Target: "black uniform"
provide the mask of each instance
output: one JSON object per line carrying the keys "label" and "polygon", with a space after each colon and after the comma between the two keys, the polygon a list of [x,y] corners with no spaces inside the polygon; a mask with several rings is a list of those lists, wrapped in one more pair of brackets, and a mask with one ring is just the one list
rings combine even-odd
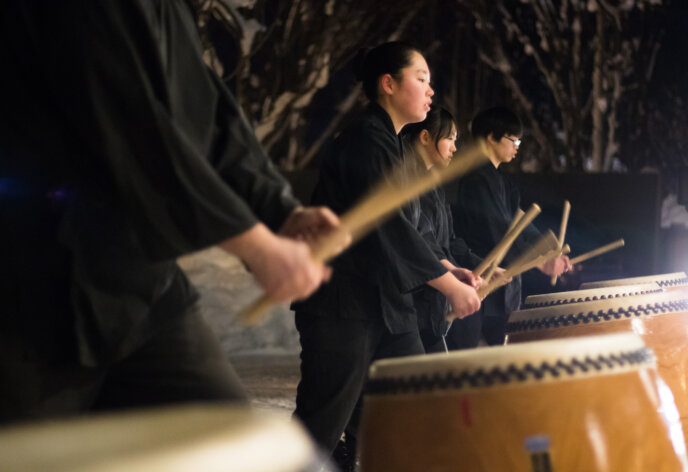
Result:
{"label": "black uniform", "polygon": [[[296,414],[326,450],[332,450],[349,421],[362,389],[370,363],[379,358],[424,353],[418,334],[417,321],[411,291],[447,272],[417,231],[420,209],[417,201],[392,217],[335,261],[332,280],[305,302],[296,305],[296,323],[302,345],[301,362],[302,379],[298,387]],[[331,150],[322,163],[319,180],[314,195],[314,203],[327,205],[340,215],[351,207],[381,178],[394,166],[401,162],[401,145],[389,115],[378,104],[371,104],[352,126],[348,127],[334,142]],[[357,418],[355,414],[347,434],[355,434]]]}
{"label": "black uniform", "polygon": [[[442,187],[437,187],[420,197],[421,216],[419,222],[419,231],[438,259],[445,259],[457,266],[473,267],[480,263],[481,259],[471,251],[461,238],[456,238],[454,231],[451,212]],[[425,285],[414,292],[414,304],[417,310],[420,336],[426,352],[444,352],[444,344],[441,339],[448,331],[450,323],[445,319],[448,308],[446,297],[440,292],[429,286]],[[405,150],[407,156],[414,158],[418,173],[428,172],[421,158],[410,148]]]}
{"label": "black uniform", "polygon": [[276,230],[297,204],[284,180],[274,171],[229,91],[204,64],[194,16],[183,0],[146,0],[47,2],[36,0],[3,1],[0,7],[0,62],[4,66],[0,86],[0,239],[0,292],[3,303],[0,332],[0,419],[47,415],[96,407],[125,406],[186,400],[243,398],[243,393],[211,332],[192,307],[196,296],[174,259],[183,254],[200,249],[247,231],[259,220]]}
{"label": "black uniform", "polygon": [[[451,206],[455,231],[478,256],[485,257],[504,236],[520,204],[520,196],[517,187],[492,164],[488,163],[465,176],[447,190],[448,196]],[[447,340],[451,347],[456,349],[477,346],[482,332],[488,344],[503,344],[505,327],[509,314],[520,307],[521,289],[521,278],[516,276],[512,282],[494,292],[483,301],[480,312],[474,316],[454,321]],[[535,243],[541,237],[538,231],[531,223],[517,239],[504,259],[503,265],[507,265]]]}

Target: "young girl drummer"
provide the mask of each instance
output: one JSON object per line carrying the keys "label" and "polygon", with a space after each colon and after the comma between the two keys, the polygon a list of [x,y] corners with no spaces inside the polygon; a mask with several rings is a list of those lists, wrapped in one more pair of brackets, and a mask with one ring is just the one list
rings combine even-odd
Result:
{"label": "young girl drummer", "polygon": [[[420,197],[420,211],[419,231],[442,264],[459,279],[477,288],[482,281],[475,278],[470,270],[457,267],[458,264],[473,268],[483,260],[471,251],[463,240],[455,236],[450,208],[442,188],[438,187]],[[434,106],[424,121],[407,125],[401,133],[404,155],[409,165],[415,165],[415,173],[427,173],[433,168],[443,168],[448,166],[456,149],[456,143],[458,132],[453,116],[445,108]],[[414,305],[417,312],[420,336],[426,352],[443,352],[447,347],[443,339],[451,322],[447,320],[446,315],[449,308],[446,297],[442,293],[427,285],[414,292]]]}
{"label": "young girl drummer", "polygon": [[[411,292],[426,283],[446,296],[453,309],[451,316],[464,317],[477,311],[481,302],[474,288],[460,281],[440,262],[417,229],[420,215],[419,205],[417,201],[397,213],[334,262],[332,280],[308,300],[295,306],[297,327],[301,344],[301,381],[298,386],[295,413],[325,450],[332,452],[347,424],[347,437],[355,436],[357,417],[354,411],[365,381],[368,368],[374,359],[423,353]],[[401,162],[402,154],[399,132],[405,125],[425,120],[434,93],[430,85],[430,71],[422,53],[405,43],[393,42],[381,45],[358,57],[357,73],[370,104],[354,122],[341,133],[322,162],[319,179],[314,195],[314,202],[328,206],[341,215],[363,196],[370,187]]]}

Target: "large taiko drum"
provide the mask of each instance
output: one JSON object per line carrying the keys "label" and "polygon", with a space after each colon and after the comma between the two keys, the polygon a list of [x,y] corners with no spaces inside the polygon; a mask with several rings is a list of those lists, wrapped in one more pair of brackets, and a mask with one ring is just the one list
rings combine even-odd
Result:
{"label": "large taiko drum", "polygon": [[673,392],[684,427],[684,431],[688,438],[688,294],[675,291],[650,295],[636,296],[562,305],[516,311],[511,314],[507,327],[507,345],[520,342],[615,333],[635,333],[641,336],[647,346],[655,352],[659,373]]}
{"label": "large taiko drum", "polygon": [[652,283],[666,290],[671,290],[679,288],[684,289],[688,284],[688,277],[685,272],[671,273],[637,277],[582,283],[580,289],[588,289],[626,285],[634,285]]}
{"label": "large taiko drum", "polygon": [[69,420],[52,421],[0,429],[0,471],[27,472],[209,472],[319,472],[322,464],[317,458],[313,444],[302,427],[286,418],[279,418],[251,412],[246,409],[227,406],[187,406],[98,416]]}
{"label": "large taiko drum", "polygon": [[608,299],[651,294],[664,292],[664,289],[658,286],[654,283],[647,284],[606,287],[582,290],[533,295],[528,296],[522,306],[523,309],[527,309],[575,303],[603,300]]}
{"label": "large taiko drum", "polygon": [[610,472],[687,471],[685,444],[670,393],[657,374],[653,354],[635,334],[625,334],[538,342],[377,361],[371,368],[369,384],[365,398],[359,443],[363,472],[393,471],[399,472],[500,471],[519,472],[562,471]]}

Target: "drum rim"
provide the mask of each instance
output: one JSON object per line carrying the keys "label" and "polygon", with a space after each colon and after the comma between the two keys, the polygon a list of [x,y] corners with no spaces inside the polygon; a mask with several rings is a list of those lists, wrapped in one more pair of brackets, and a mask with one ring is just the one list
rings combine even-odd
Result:
{"label": "drum rim", "polygon": [[[613,279],[582,283],[580,288],[587,289],[599,288],[645,283],[656,283],[661,287],[678,285],[682,283],[688,283],[688,275],[684,272],[679,271],[679,272],[625,278]],[[612,284],[610,285],[595,285],[597,284]]]}
{"label": "drum rim", "polygon": [[588,376],[606,375],[655,366],[654,352],[646,347],[639,335],[632,333],[578,337],[561,340],[549,340],[511,345],[489,347],[453,352],[449,354],[433,354],[376,361],[371,368],[366,393],[370,395],[412,393],[424,393],[430,391],[481,388],[507,384],[520,385],[535,382],[568,380]]}
{"label": "drum rim", "polygon": [[[532,295],[526,298],[522,309],[530,309],[564,305],[575,303],[583,303],[627,297],[663,293],[663,288],[658,286],[654,283],[634,285],[607,287],[545,294]],[[612,292],[617,291],[617,293],[609,293]]]}
{"label": "drum rim", "polygon": [[[657,294],[625,297],[573,304],[534,308],[512,312],[506,327],[507,333],[512,333],[537,330],[581,325],[585,324],[611,322],[638,318],[645,316],[658,316],[688,311],[688,295],[674,292],[663,292]],[[614,302],[618,301],[620,306],[608,307],[600,307],[600,303]]]}

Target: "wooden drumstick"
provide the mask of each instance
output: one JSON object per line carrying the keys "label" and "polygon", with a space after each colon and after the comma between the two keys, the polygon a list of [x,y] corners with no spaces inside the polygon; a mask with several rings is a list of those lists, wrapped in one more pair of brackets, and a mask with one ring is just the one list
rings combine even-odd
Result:
{"label": "wooden drumstick", "polygon": [[[485,281],[489,281],[492,277],[495,271],[505,256],[507,251],[502,251],[492,262],[489,269],[485,275],[484,278]],[[508,228],[506,234],[512,232],[518,223],[525,214],[523,210],[519,208],[516,212],[513,219]]]}
{"label": "wooden drumstick", "polygon": [[555,235],[550,231],[549,231],[541,237],[536,244],[512,262],[506,270],[504,274],[500,275],[498,279],[481,287],[478,292],[489,293],[494,289],[489,289],[493,284],[498,283],[504,278],[508,279],[509,277],[504,277],[511,269],[516,268],[554,249],[558,249],[558,242]]}
{"label": "wooden drumstick", "polygon": [[624,239],[620,239],[616,241],[574,258],[570,260],[571,264],[573,265],[584,261],[597,256],[613,250],[624,246],[625,244]]}
{"label": "wooden drumstick", "polygon": [[478,294],[482,299],[500,287],[506,284],[510,278],[517,276],[527,271],[540,266],[545,263],[562,255],[570,253],[570,248],[568,244],[565,244],[563,248],[559,249],[560,248],[553,249],[544,254],[537,256],[529,261],[517,266],[512,266],[505,271],[501,276],[492,283],[485,287],[478,288]]}
{"label": "wooden drumstick", "polygon": [[[567,199],[564,203],[559,235],[559,241],[560,247],[563,247],[565,239],[565,235],[566,233],[570,210],[571,206],[569,201]],[[550,282],[551,282],[551,286],[556,286],[557,276],[552,274]]]}
{"label": "wooden drumstick", "polygon": [[474,275],[477,277],[481,276],[490,266],[490,265],[502,252],[506,253],[520,234],[525,228],[541,211],[540,207],[534,203],[529,209],[518,221],[515,225],[512,231],[506,233],[502,239],[473,271]]}
{"label": "wooden drumstick", "polygon": [[[342,234],[351,233],[351,245],[359,240],[393,212],[411,200],[448,181],[456,178],[473,169],[486,159],[486,145],[482,139],[472,146],[457,154],[446,168],[438,169],[434,168],[429,172],[404,182],[401,177],[409,175],[404,165],[397,167],[390,176],[379,183],[363,199],[340,218],[340,230],[324,237],[317,241],[311,253],[313,260],[320,263],[324,263],[338,255],[342,247]],[[264,295],[239,313],[239,317],[245,324],[256,324],[261,316],[274,302]]]}

